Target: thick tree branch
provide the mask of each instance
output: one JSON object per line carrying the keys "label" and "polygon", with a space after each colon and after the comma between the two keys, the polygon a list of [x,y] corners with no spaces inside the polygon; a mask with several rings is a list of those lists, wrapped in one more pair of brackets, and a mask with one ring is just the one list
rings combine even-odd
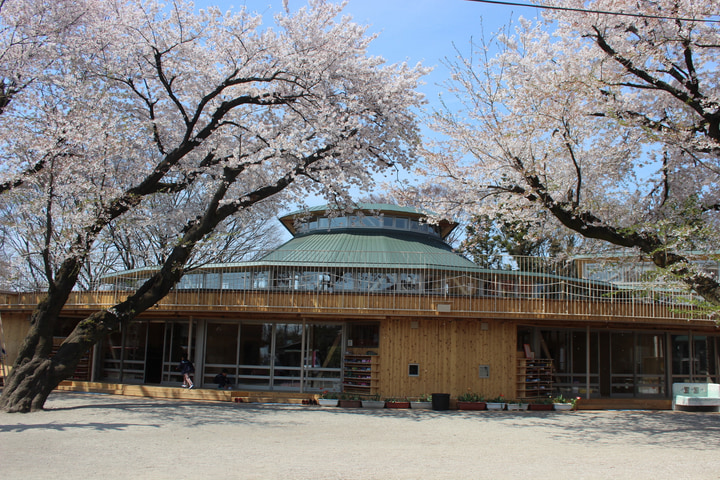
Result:
{"label": "thick tree branch", "polygon": [[[694,75],[694,64],[689,43],[685,47],[684,52],[685,62],[690,72],[690,79],[679,83],[687,89],[687,92],[670,84],[652,75],[646,70],[638,66],[631,60],[618,53],[608,42],[598,27],[593,26],[594,34],[590,35],[595,39],[596,44],[611,58],[623,66],[625,70],[645,82],[651,88],[666,92],[695,111],[707,125],[706,135],[716,142],[720,142],[720,109],[716,102],[710,102],[700,91],[697,79]],[[709,105],[714,106],[713,110],[708,109]]]}
{"label": "thick tree branch", "polygon": [[720,306],[720,284],[716,279],[689,270],[686,265],[690,263],[687,258],[681,255],[668,251],[664,242],[656,235],[645,232],[625,229],[621,230],[611,226],[590,212],[586,211],[578,212],[571,203],[557,201],[550,195],[545,186],[537,176],[525,174],[525,178],[531,190],[527,191],[520,186],[516,186],[512,189],[514,193],[521,195],[532,202],[538,202],[566,227],[588,238],[598,239],[621,247],[634,248],[649,256],[655,265],[664,269],[669,269],[676,275],[690,288],[710,302]]}

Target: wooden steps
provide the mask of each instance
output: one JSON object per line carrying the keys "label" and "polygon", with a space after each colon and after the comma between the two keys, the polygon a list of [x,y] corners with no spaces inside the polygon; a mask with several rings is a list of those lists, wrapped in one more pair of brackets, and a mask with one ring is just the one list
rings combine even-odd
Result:
{"label": "wooden steps", "polygon": [[230,390],[220,390],[216,388],[198,388],[190,389],[178,387],[147,385],[122,384],[68,380],[62,382],[56,389],[63,391],[89,392],[163,399],[176,399],[210,401],[249,403],[271,403],[302,404],[316,399],[317,394],[303,394],[295,392],[257,392]]}
{"label": "wooden steps", "polygon": [[577,410],[672,410],[672,401],[669,399],[636,399],[632,398],[622,399],[616,399],[579,399],[576,404]]}
{"label": "wooden steps", "polygon": [[[65,391],[88,392],[165,399],[250,403],[302,404],[313,403],[317,398],[317,394],[305,394],[294,392],[245,391],[233,390],[219,390],[215,388],[197,388],[190,390],[185,388],[153,385],[137,385],[79,381],[72,380],[62,382],[56,390]],[[577,410],[672,410],[672,403],[670,399],[580,399],[577,403]],[[454,398],[449,406],[454,409]]]}

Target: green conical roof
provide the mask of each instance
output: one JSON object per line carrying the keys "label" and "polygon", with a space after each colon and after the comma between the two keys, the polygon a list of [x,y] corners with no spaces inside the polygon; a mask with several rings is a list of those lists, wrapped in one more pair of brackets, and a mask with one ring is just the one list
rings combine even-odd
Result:
{"label": "green conical roof", "polygon": [[[376,216],[391,215],[419,219],[436,216],[435,213],[413,207],[406,207],[389,204],[371,203],[359,203],[355,205],[355,212],[361,212],[367,216]],[[322,205],[289,213],[279,218],[280,222],[286,227],[291,234],[296,235],[295,221],[309,215],[318,214],[322,215],[334,209],[327,205]],[[440,233],[443,238],[447,237],[458,225],[455,221],[441,220],[438,224]]]}
{"label": "green conical roof", "polygon": [[389,231],[375,230],[314,233],[294,238],[257,261],[264,264],[302,266],[407,268],[477,269],[477,265],[452,251],[451,247],[439,239],[427,235]]}

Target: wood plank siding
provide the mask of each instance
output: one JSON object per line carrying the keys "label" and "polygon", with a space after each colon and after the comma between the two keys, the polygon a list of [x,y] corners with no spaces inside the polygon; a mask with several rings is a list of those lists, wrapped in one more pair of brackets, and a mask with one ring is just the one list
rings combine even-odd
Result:
{"label": "wood plank siding", "polygon": [[[387,396],[419,396],[425,393],[452,393],[470,391],[489,396],[504,395],[511,398],[515,393],[515,362],[507,360],[516,358],[515,346],[516,330],[514,322],[484,321],[473,319],[441,319],[393,318],[381,323],[380,364],[380,391]],[[490,365],[490,378],[479,378],[478,365]],[[416,378],[408,375],[408,364],[419,364],[419,374]]]}
{"label": "wood plank siding", "polygon": [[[309,315],[407,317],[510,319],[529,321],[558,321],[587,324],[629,324],[633,325],[715,327],[715,322],[707,317],[693,318],[693,311],[688,307],[679,308],[664,304],[623,301],[594,301],[570,299],[543,299],[487,297],[463,297],[420,295],[341,294],[306,292],[213,290],[209,291],[174,291],[142,316],[166,315],[170,312],[181,315],[201,314],[210,317],[231,316],[244,313],[270,313],[278,315]],[[64,311],[84,312],[109,307],[124,299],[122,292],[75,292],[69,298]],[[0,298],[2,311],[31,311],[41,298],[42,294],[5,294]]]}

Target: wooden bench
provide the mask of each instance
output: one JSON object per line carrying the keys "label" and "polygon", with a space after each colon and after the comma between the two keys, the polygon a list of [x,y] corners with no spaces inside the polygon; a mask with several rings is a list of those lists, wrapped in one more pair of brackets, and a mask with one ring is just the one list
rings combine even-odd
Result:
{"label": "wooden bench", "polygon": [[673,410],[686,411],[711,411],[716,412],[720,411],[720,384],[706,383],[675,383],[673,386]]}

